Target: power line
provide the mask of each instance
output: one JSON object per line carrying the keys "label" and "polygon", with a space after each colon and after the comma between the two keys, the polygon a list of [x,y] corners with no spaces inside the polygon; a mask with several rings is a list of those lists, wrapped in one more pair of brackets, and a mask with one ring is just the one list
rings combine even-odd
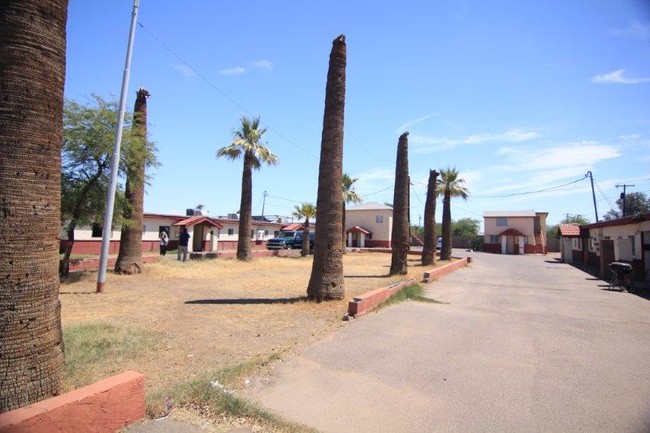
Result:
{"label": "power line", "polygon": [[[253,118],[253,115],[242,105],[236,101],[213,83],[206,77],[193,67],[172,49],[143,25],[139,20],[138,25],[156,41],[192,72],[204,81],[226,99],[241,110]],[[277,130],[276,130],[266,123],[264,123],[268,130],[274,133],[286,141],[313,157],[319,159],[316,155],[304,147],[293,141]]]}
{"label": "power line", "polygon": [[392,185],[388,187],[378,191],[361,196],[363,198],[376,194],[383,192],[392,188],[394,187]]}
{"label": "power line", "polygon": [[519,196],[534,194],[556,190],[569,186],[586,179],[586,176],[568,183],[551,187],[533,191],[529,191],[517,193],[508,194],[504,195],[472,195],[469,197],[476,198],[505,198]]}

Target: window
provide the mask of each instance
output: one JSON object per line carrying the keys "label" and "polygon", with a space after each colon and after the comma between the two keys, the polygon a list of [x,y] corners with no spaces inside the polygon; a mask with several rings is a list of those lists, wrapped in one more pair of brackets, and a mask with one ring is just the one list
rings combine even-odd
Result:
{"label": "window", "polygon": [[142,232],[145,233],[146,233],[146,225],[143,225]]}
{"label": "window", "polygon": [[103,227],[102,226],[100,223],[93,223],[92,226],[92,232],[91,237],[96,238],[101,238],[102,236]]}
{"label": "window", "polygon": [[383,216],[381,215],[376,215],[376,223],[379,224],[383,224]]}
{"label": "window", "polygon": [[228,228],[228,235],[234,235],[234,229],[232,228]]}
{"label": "window", "polygon": [[264,236],[267,237],[268,237],[269,233],[269,231],[267,230],[264,231]]}
{"label": "window", "polygon": [[635,237],[633,234],[632,236],[628,236],[631,242],[632,251],[632,255],[634,256],[636,255],[635,246]]}
{"label": "window", "polygon": [[496,220],[496,226],[499,227],[507,227],[508,225],[508,221],[507,217],[497,217]]}
{"label": "window", "polygon": [[500,242],[499,240],[499,236],[497,235],[490,235],[490,239],[489,243],[495,244]]}

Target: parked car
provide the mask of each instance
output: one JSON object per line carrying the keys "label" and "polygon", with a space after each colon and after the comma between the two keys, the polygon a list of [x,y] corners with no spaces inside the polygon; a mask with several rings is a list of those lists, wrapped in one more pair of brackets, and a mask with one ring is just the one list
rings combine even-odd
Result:
{"label": "parked car", "polygon": [[437,250],[441,250],[442,248],[442,237],[438,237],[437,240]]}
{"label": "parked car", "polygon": [[[281,232],[279,237],[269,239],[267,242],[266,248],[270,250],[289,249],[301,249],[302,247],[303,231],[287,231],[285,232]],[[310,232],[309,236],[310,240],[310,251],[313,247],[315,236],[315,232]]]}
{"label": "parked car", "polygon": [[267,242],[266,248],[270,250],[289,249],[294,247],[295,239],[299,232],[295,231],[287,231],[285,232],[281,232],[279,236],[274,238],[269,239]]}

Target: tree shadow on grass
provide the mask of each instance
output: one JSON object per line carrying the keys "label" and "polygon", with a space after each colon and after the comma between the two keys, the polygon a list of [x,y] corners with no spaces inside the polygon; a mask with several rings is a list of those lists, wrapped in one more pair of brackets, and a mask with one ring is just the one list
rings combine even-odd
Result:
{"label": "tree shadow on grass", "polygon": [[261,305],[284,304],[291,304],[303,302],[308,302],[308,298],[304,295],[299,297],[287,298],[245,298],[223,299],[202,299],[185,301],[185,304],[214,305]]}

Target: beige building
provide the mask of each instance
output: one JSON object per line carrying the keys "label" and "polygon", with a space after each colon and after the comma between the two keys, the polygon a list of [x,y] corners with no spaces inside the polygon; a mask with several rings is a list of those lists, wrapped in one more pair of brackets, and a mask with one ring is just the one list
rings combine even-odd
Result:
{"label": "beige building", "polygon": [[360,204],[346,209],[346,214],[345,225],[347,237],[347,247],[383,247],[387,248],[391,247],[393,208],[383,204],[374,202]]}
{"label": "beige building", "polygon": [[547,250],[546,239],[546,224],[547,212],[536,212],[532,210],[521,210],[517,211],[484,211],[484,250],[488,252],[507,254],[529,254],[540,253],[545,254]]}

